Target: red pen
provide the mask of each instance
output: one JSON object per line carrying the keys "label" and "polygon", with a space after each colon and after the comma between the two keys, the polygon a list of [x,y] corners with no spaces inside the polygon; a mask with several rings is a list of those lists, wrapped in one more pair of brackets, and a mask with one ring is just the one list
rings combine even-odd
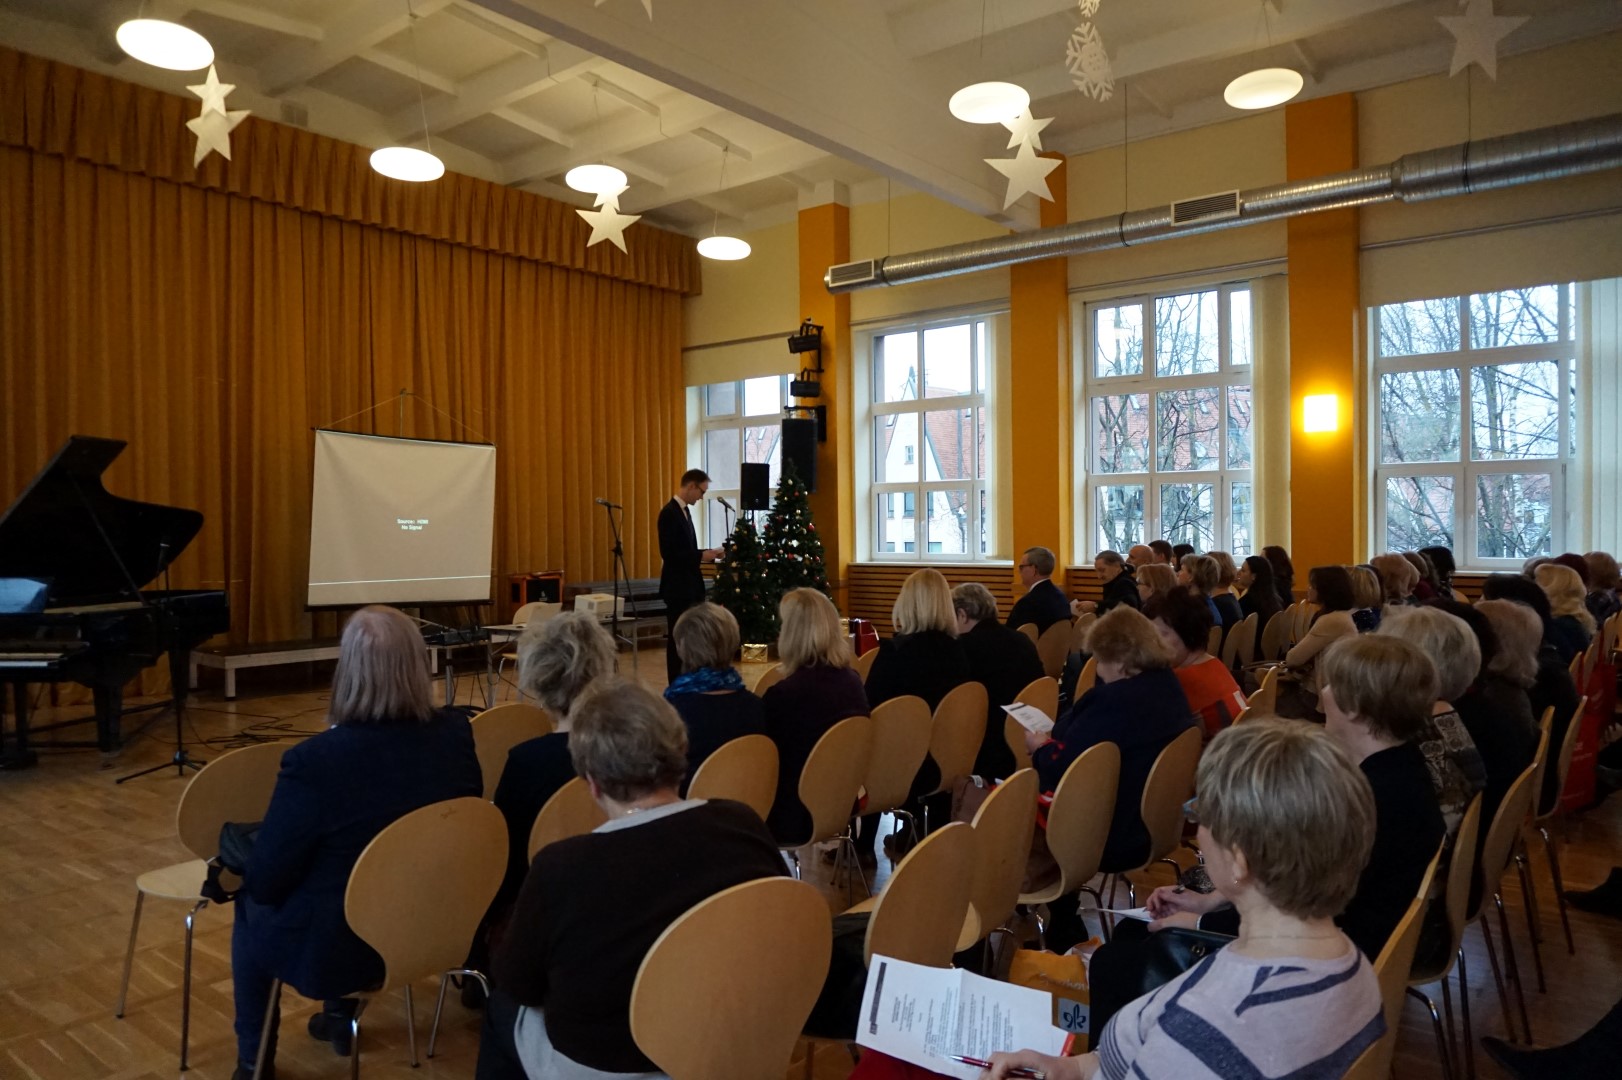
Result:
{"label": "red pen", "polygon": [[[1015,1067],[1007,1075],[1011,1077],[1026,1078],[1030,1080],[1046,1080],[1046,1074],[1042,1070],[1025,1067]],[[949,1060],[959,1063],[986,1069],[992,1068],[992,1062],[962,1055],[945,1055]]]}

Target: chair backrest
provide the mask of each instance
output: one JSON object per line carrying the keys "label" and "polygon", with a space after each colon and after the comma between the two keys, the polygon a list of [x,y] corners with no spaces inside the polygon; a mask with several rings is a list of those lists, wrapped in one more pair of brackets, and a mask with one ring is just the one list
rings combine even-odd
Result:
{"label": "chair backrest", "polygon": [[1578,653],[1568,665],[1568,671],[1578,692],[1582,692],[1586,689],[1583,678],[1586,653]]}
{"label": "chair backrest", "polygon": [[[1016,700],[1020,703],[1040,709],[1051,720],[1058,720],[1058,683],[1056,679],[1044,676],[1034,680],[1022,689]],[[1031,766],[1031,758],[1025,742],[1025,728],[1011,717],[1004,717],[1004,740],[1013,756],[1016,771]]]}
{"label": "chair backrest", "polygon": [[1276,706],[1277,692],[1277,682],[1280,670],[1280,666],[1274,666],[1267,669],[1263,675],[1257,691],[1247,699],[1247,706],[1254,714],[1271,714]]}
{"label": "chair backrest", "polygon": [[977,681],[958,685],[944,697],[934,711],[929,752],[942,774],[937,791],[950,790],[955,779],[971,774],[984,737],[988,708],[988,696],[985,686]]}
{"label": "chair backrest", "polygon": [[293,744],[289,742],[268,742],[240,748],[218,756],[192,777],[181,797],[176,815],[177,832],[182,843],[196,857],[206,859],[218,854],[220,829],[225,822],[254,822],[263,820],[269,806],[283,755]]}
{"label": "chair backrest", "polygon": [[524,702],[514,702],[495,706],[476,715],[471,722],[476,752],[483,779],[483,796],[488,799],[493,797],[511,749],[523,742],[549,734],[555,726],[550,715],[542,707]]}
{"label": "chair backrest", "polygon": [[1432,861],[1420,889],[1372,965],[1380,987],[1383,1013],[1387,1031],[1353,1065],[1345,1075],[1348,1080],[1387,1080],[1399,1028],[1402,1010],[1426,909],[1428,887],[1440,859],[1439,853]]}
{"label": "chair backrest", "polygon": [[559,603],[540,601],[533,601],[525,604],[515,611],[512,621],[514,625],[527,625],[531,623],[543,623],[561,613],[563,605]]}
{"label": "chair backrest", "polygon": [[1252,708],[1248,705],[1241,709],[1232,719],[1230,726],[1239,724],[1248,720],[1253,714]]}
{"label": "chair backrest", "polygon": [[1472,799],[1459,826],[1452,845],[1452,859],[1449,865],[1447,879],[1441,901],[1445,906],[1445,912],[1452,943],[1449,953],[1449,966],[1461,943],[1467,923],[1471,886],[1475,876],[1478,841],[1483,797],[1478,793]]}
{"label": "chair backrest", "polygon": [[1086,637],[1097,620],[1098,616],[1093,612],[1088,612],[1076,618],[1071,627],[1069,652],[1084,652]]}
{"label": "chair backrest", "polygon": [[1025,634],[1034,644],[1038,643],[1040,636],[1040,632],[1034,623],[1025,623],[1015,628],[1019,632]]}
{"label": "chair backrest", "polygon": [[1287,650],[1289,644],[1288,637],[1292,621],[1289,616],[1290,609],[1284,609],[1268,619],[1261,633],[1261,644],[1257,660],[1262,661],[1274,661],[1280,659]]}
{"label": "chair backrest", "polygon": [[1050,851],[1060,871],[1062,895],[1073,891],[1097,875],[1109,833],[1119,779],[1121,755],[1117,744],[1106,742],[1094,745],[1084,752],[1068,767],[1055,791],[1047,816],[1046,839]]}
{"label": "chair backrest", "polygon": [[1251,613],[1229,632],[1222,649],[1221,658],[1225,666],[1231,669],[1254,662],[1256,628],[1259,616],[1255,613]]}
{"label": "chair backrest", "polygon": [[[1581,729],[1589,698],[1585,695],[1580,697],[1572,718],[1565,732],[1555,762],[1556,774],[1555,799],[1549,808],[1537,808],[1544,811],[1539,817],[1546,818],[1552,815],[1559,807],[1562,796],[1565,790],[1578,737]],[[1534,801],[1542,796],[1536,794]]]}
{"label": "chair backrest", "polygon": [[869,760],[863,783],[867,796],[867,813],[874,814],[894,809],[907,802],[912,783],[929,750],[934,717],[924,699],[911,694],[888,700],[873,709]]}
{"label": "chair backrest", "polygon": [[1196,726],[1181,733],[1159,753],[1146,781],[1141,802],[1141,816],[1151,839],[1150,864],[1169,855],[1177,846],[1181,838],[1184,819],[1183,806],[1193,794],[1195,775],[1203,743],[1201,730]]}
{"label": "chair backrest", "polygon": [[507,828],[501,812],[485,799],[466,797],[430,804],[400,818],[380,832],[361,853],[350,874],[344,905],[348,926],[383,958],[385,969],[384,991],[464,965],[478,926],[503,880],[508,856]]}
{"label": "chair backrest", "polygon": [[1296,606],[1296,612],[1293,627],[1293,641],[1298,642],[1309,632],[1313,619],[1320,610],[1320,606],[1308,600],[1302,600]]}
{"label": "chair backrest", "polygon": [[814,886],[789,878],[767,878],[736,885],[700,902],[670,925],[651,946],[639,968],[630,999],[630,1027],[637,1047],[673,1080],[749,1080],[786,1073],[790,1057],[826,977],[831,954],[831,927],[826,902]]}
{"label": "chair backrest", "polygon": [[1078,700],[1095,686],[1097,678],[1097,662],[1095,656],[1089,656],[1078,676],[1077,682],[1073,692],[1072,701]]}
{"label": "chair backrest", "polygon": [[1223,633],[1223,627],[1214,624],[1207,634],[1206,651],[1213,656],[1218,656],[1222,653]]}
{"label": "chair backrest", "polygon": [[760,675],[753,688],[753,693],[757,696],[762,696],[769,689],[783,679],[785,675],[781,664],[774,664]]}
{"label": "chair backrest", "polygon": [[870,963],[874,953],[941,969],[950,965],[969,907],[973,883],[974,833],[967,823],[953,822],[933,832],[911,850],[896,868],[873,907],[865,938],[864,958]]}
{"label": "chair backrest", "polygon": [[1535,793],[1533,812],[1535,817],[1541,817],[1539,802],[1543,788],[1543,780],[1549,764],[1548,757],[1551,745],[1553,719],[1555,710],[1552,705],[1545,708],[1539,722],[1540,737],[1538,754],[1534,759],[1535,770],[1533,788]]}
{"label": "chair backrest", "polygon": [[589,786],[584,779],[576,777],[565,784],[549,798],[537,815],[530,832],[527,853],[531,861],[544,846],[559,840],[588,833],[607,820],[606,815],[591,796]]}
{"label": "chair backrest", "polygon": [[779,770],[779,757],[775,742],[765,735],[751,734],[732,739],[710,754],[695,773],[686,793],[690,799],[728,799],[741,802],[753,809],[763,821],[768,815],[775,797]]}
{"label": "chair backrest", "polygon": [[876,647],[856,657],[854,664],[855,669],[865,684],[879,652]]}
{"label": "chair backrest", "polygon": [[1481,853],[1477,877],[1481,887],[1474,910],[1467,913],[1472,920],[1478,916],[1482,907],[1497,890],[1523,826],[1527,821],[1534,793],[1531,784],[1535,769],[1529,765],[1510,786],[1493,817]]}
{"label": "chair backrest", "polygon": [[[1039,781],[1034,769],[1024,768],[1004,780],[980,806],[971,824],[974,832],[973,879],[970,901],[978,921],[976,941],[984,939],[1012,913],[1019,897],[1033,838]],[[973,943],[959,940],[959,950]]]}
{"label": "chair backrest", "polygon": [[1070,640],[1072,628],[1068,621],[1062,620],[1055,623],[1039,636],[1037,643],[1037,649],[1046,675],[1055,679],[1062,673],[1070,647]]}
{"label": "chair backrest", "polygon": [[868,768],[872,738],[872,722],[869,716],[856,716],[840,721],[822,735],[808,756],[802,770],[797,789],[801,803],[812,817],[812,833],[803,843],[814,843],[838,835],[847,823]]}

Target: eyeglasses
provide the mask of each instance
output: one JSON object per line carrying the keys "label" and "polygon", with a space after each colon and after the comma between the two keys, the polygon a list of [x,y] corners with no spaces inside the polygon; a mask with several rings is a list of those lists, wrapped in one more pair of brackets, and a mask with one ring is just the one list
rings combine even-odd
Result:
{"label": "eyeglasses", "polygon": [[1198,813],[1199,798],[1196,796],[1189,799],[1183,804],[1182,809],[1183,814],[1187,823],[1198,826],[1200,824]]}

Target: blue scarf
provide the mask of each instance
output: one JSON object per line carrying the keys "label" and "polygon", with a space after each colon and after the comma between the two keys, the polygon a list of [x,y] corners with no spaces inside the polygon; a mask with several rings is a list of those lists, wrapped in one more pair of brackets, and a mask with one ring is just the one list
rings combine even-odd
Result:
{"label": "blue scarf", "polygon": [[738,691],[746,689],[741,676],[736,669],[729,665],[723,668],[706,667],[679,675],[664,691],[665,699],[671,699],[679,695],[717,691]]}

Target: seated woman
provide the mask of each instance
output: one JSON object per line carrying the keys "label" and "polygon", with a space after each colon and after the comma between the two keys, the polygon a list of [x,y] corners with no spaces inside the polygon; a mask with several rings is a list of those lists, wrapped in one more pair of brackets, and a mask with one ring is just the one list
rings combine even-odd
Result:
{"label": "seated woman", "polygon": [[1622,582],[1622,569],[1611,554],[1599,551],[1591,551],[1582,555],[1590,570],[1587,586],[1589,591],[1585,602],[1597,625],[1602,626],[1612,616],[1622,609],[1622,600],[1617,591]]}
{"label": "seated woman", "polygon": [[1208,607],[1186,590],[1179,588],[1157,599],[1144,613],[1152,622],[1163,643],[1171,653],[1173,670],[1194,715],[1200,721],[1206,743],[1229,724],[1244,707],[1245,698],[1226,665],[1206,651],[1211,624]]}
{"label": "seated woman", "polygon": [[[434,802],[482,794],[482,781],[469,722],[458,712],[433,710],[425,644],[416,624],[396,609],[370,605],[351,616],[342,636],[326,731],[287,749],[266,815],[255,841],[235,907],[232,954],[238,1080],[251,1078],[273,980],[278,977],[305,997],[325,1000],[324,1010],[311,1018],[307,1029],[314,1038],[331,1041],[340,1055],[349,1053],[354,1002],[342,996],[379,984],[385,974],[381,957],[350,930],[343,908],[350,873],[361,853],[382,829],[406,814]],[[275,1026],[265,1061],[275,1059]]]}
{"label": "seated woman", "polygon": [[1569,665],[1576,656],[1587,649],[1598,627],[1586,606],[1587,591],[1581,577],[1569,567],[1551,562],[1538,566],[1534,580],[1549,599],[1551,618],[1547,635],[1558,651],[1563,662]]}
{"label": "seated woman", "polygon": [[1487,785],[1487,772],[1481,756],[1453,704],[1474,682],[1482,665],[1479,644],[1468,626],[1455,616],[1433,608],[1399,608],[1388,611],[1376,636],[1394,636],[1413,643],[1432,660],[1437,676],[1437,697],[1416,741],[1423,752],[1450,837],[1457,828],[1471,799]]}
{"label": "seated woman", "polygon": [[1287,552],[1281,546],[1269,545],[1263,548],[1261,554],[1270,564],[1276,592],[1280,601],[1281,608],[1286,608],[1295,602],[1297,598],[1294,592],[1294,569]]}
{"label": "seated woman", "polygon": [[[1555,755],[1569,727],[1580,699],[1568,662],[1563,662],[1550,636],[1551,613],[1547,595],[1532,581],[1518,574],[1493,574],[1483,582],[1482,595],[1484,600],[1513,602],[1533,612],[1538,618],[1542,636],[1539,643],[1533,684],[1529,691],[1532,714],[1540,722],[1545,709],[1554,708],[1550,755]],[[1539,813],[1552,809],[1558,781],[1557,770],[1545,770],[1544,792],[1539,804]]]}
{"label": "seated woman", "polygon": [[1379,576],[1371,566],[1361,564],[1347,567],[1353,586],[1354,607],[1351,613],[1355,625],[1359,633],[1368,633],[1378,628],[1383,612],[1383,589]]}
{"label": "seated woman", "polygon": [[[1527,714],[1533,722],[1534,747],[1544,710],[1554,708],[1548,754],[1554,759],[1573,719],[1578,699],[1569,672],[1555,663],[1546,675],[1538,662],[1542,651],[1541,624],[1536,611],[1526,605],[1509,600],[1480,600],[1473,609],[1487,620],[1498,640],[1498,649],[1486,666],[1488,675],[1500,685],[1520,688],[1527,695]],[[1559,794],[1558,769],[1545,769],[1542,792],[1536,797],[1539,811],[1552,807]],[[1540,677],[1545,680],[1540,689]]]}
{"label": "seated woman", "polygon": [[1245,616],[1234,588],[1239,572],[1231,555],[1223,551],[1212,551],[1206,556],[1216,563],[1218,571],[1217,583],[1209,594],[1221,617],[1220,624],[1224,627],[1225,633],[1237,625]]}
{"label": "seated woman", "polygon": [[1371,558],[1370,565],[1380,578],[1385,595],[1385,603],[1389,606],[1411,606],[1418,603],[1413,593],[1419,579],[1419,572],[1401,554],[1385,553]]}
{"label": "seated woman", "polygon": [[1428,557],[1416,551],[1401,552],[1402,557],[1414,568],[1418,576],[1414,589],[1414,596],[1417,602],[1424,603],[1440,598],[1439,584],[1434,567]]}
{"label": "seated woman", "polygon": [[675,646],[684,671],[663,693],[681,717],[688,733],[688,783],[708,756],[727,742],[745,735],[766,733],[762,701],[747,689],[732,662],[740,647],[740,634],[736,618],[725,608],[707,601],[687,609],[678,619],[673,630]]}
{"label": "seated woman", "polygon": [[1283,609],[1274,583],[1272,567],[1268,560],[1260,556],[1252,555],[1243,560],[1238,569],[1236,583],[1243,591],[1239,598],[1240,610],[1247,617],[1251,614],[1257,614],[1257,639],[1258,643],[1269,619]]}
{"label": "seated woman", "polygon": [[1419,549],[1418,553],[1428,561],[1433,569],[1435,584],[1442,599],[1455,600],[1461,599],[1452,586],[1452,579],[1456,571],[1456,562],[1450,548],[1443,546],[1427,546]]}
{"label": "seated woman", "polygon": [[990,1078],[1013,1077],[1016,1066],[1040,1070],[1050,1080],[1173,1076],[1198,1080],[1244,1076],[1337,1077],[1386,1031],[1379,983],[1363,951],[1332,921],[1353,895],[1370,854],[1377,815],[1368,783],[1332,739],[1316,727],[1277,720],[1259,720],[1222,732],[1205,752],[1197,774],[1198,843],[1217,893],[1242,915],[1238,938],[1169,982],[1101,1019],[1094,997],[1096,1052],[1076,1058],[1056,1058],[1029,1051],[993,1054]]}
{"label": "seated woman", "polygon": [[1219,579],[1219,569],[1215,560],[1205,556],[1191,554],[1183,558],[1177,575],[1179,583],[1208,606],[1213,626],[1222,626],[1223,622],[1220,611],[1211,595],[1217,587]]}
{"label": "seated woman", "polygon": [[1355,635],[1358,630],[1350,614],[1354,601],[1350,574],[1343,565],[1313,567],[1309,574],[1308,600],[1320,607],[1307,634],[1287,652],[1283,663],[1298,679],[1299,691],[1289,695],[1281,688],[1279,700],[1280,714],[1303,719],[1315,719],[1323,712],[1319,698],[1321,680],[1316,667],[1319,656],[1333,643],[1343,637]]}
{"label": "seated woman", "polygon": [[685,729],[673,708],[641,685],[615,679],[596,687],[575,710],[569,749],[576,768],[609,820],[591,833],[559,841],[540,850],[526,878],[505,937],[494,958],[493,992],[486,1011],[476,1075],[481,1080],[644,1076],[657,1070],[637,1047],[629,1026],[630,997],[642,959],[667,927],[696,904],[732,886],[787,872],[777,848],[758,817],[741,803],[680,799],[687,752]]}
{"label": "seated woman", "polygon": [[952,589],[952,600],[957,620],[958,640],[966,657],[968,678],[986,685],[988,700],[987,726],[973,771],[987,780],[1006,778],[1015,770],[1015,760],[1004,737],[1006,715],[1001,707],[1014,703],[1027,685],[1044,675],[1044,667],[1035,646],[1026,635],[999,623],[996,600],[989,590],[979,583],[964,583]]}
{"label": "seated woman", "polygon": [[1135,576],[1137,589],[1140,600],[1140,607],[1177,586],[1177,573],[1168,564],[1152,563],[1137,569]]}
{"label": "seated woman", "polygon": [[870,712],[861,677],[853,668],[854,658],[847,640],[840,630],[838,613],[827,596],[816,589],[799,588],[784,594],[779,604],[780,628],[778,647],[784,678],[767,690],[762,701],[767,734],[772,738],[779,752],[779,784],[767,824],[779,843],[801,842],[812,827],[810,816],[798,799],[798,785],[804,764],[818,740],[839,721]]}

